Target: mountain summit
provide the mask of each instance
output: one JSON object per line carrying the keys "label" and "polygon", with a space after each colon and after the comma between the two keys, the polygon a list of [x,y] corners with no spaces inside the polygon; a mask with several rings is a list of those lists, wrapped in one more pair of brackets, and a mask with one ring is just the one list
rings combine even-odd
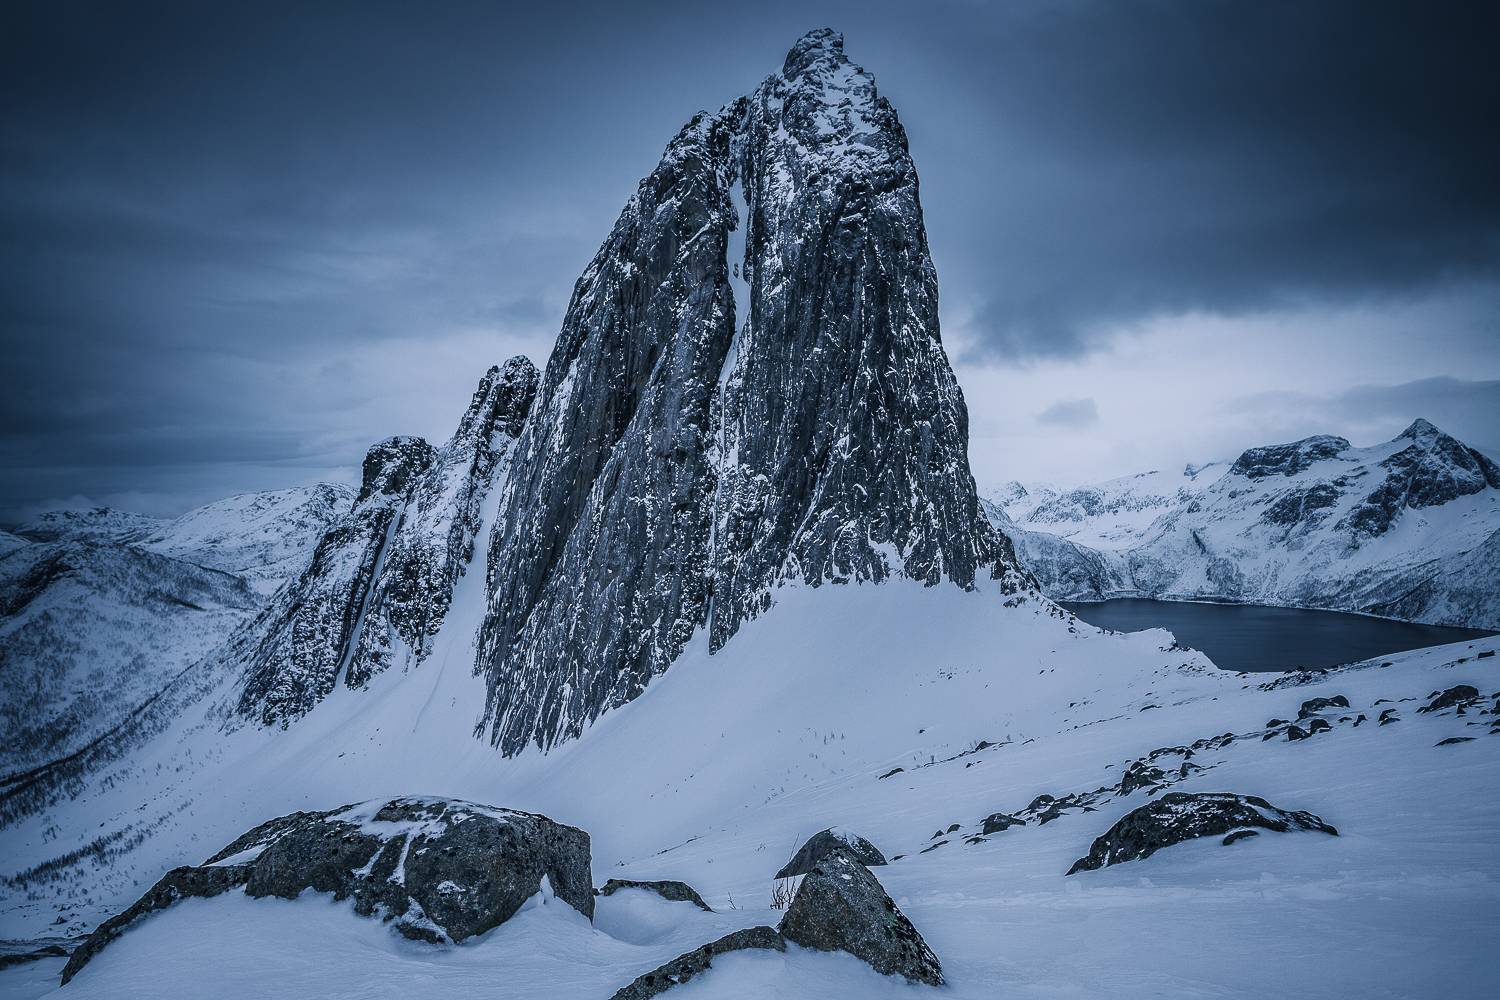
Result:
{"label": "mountain summit", "polygon": [[[489,554],[490,599],[479,648],[490,691],[483,725],[506,754],[572,737],[604,710],[635,698],[706,627],[711,649],[721,648],[745,620],[767,609],[781,583],[879,581],[894,575],[971,587],[981,572],[1005,576],[1016,566],[1007,541],[987,523],[979,508],[967,457],[967,409],[939,338],[936,276],[927,247],[916,174],[901,124],[869,73],[847,59],[840,34],[821,28],[798,40],[777,72],[747,97],[694,117],[671,142],[578,282],[503,495]],[[729,261],[730,234],[743,227],[744,259]],[[737,302],[732,275],[746,286]]]}

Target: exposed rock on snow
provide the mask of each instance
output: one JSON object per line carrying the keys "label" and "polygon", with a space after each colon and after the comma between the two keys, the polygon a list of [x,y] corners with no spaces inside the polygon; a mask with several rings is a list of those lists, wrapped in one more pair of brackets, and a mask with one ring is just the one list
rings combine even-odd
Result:
{"label": "exposed rock on snow", "polygon": [[809,948],[827,951],[842,950],[859,958],[884,975],[902,975],[912,981],[941,986],[945,980],[938,960],[924,940],[866,867],[840,854],[823,859],[803,880],[778,930],[787,940]]}
{"label": "exposed rock on snow", "polygon": [[831,856],[845,856],[860,864],[868,866],[881,866],[887,864],[886,858],[876,847],[863,837],[841,828],[829,828],[810,837],[774,876],[778,879],[807,874],[821,861]]}
{"label": "exposed rock on snow", "polygon": [[1299,709],[1297,717],[1299,721],[1307,719],[1329,708],[1335,707],[1342,708],[1349,708],[1350,704],[1347,698],[1341,695],[1336,695],[1331,697],[1321,697],[1308,700],[1302,703]]}
{"label": "exposed rock on snow", "polygon": [[982,821],[981,834],[986,836],[1001,832],[1014,826],[1025,825],[1025,820],[1003,812],[998,812],[988,816]]}
{"label": "exposed rock on snow", "polygon": [[622,889],[640,889],[653,892],[665,899],[671,901],[691,902],[704,911],[713,912],[699,894],[687,883],[676,880],[635,880],[610,878],[597,893],[603,896],[609,896]]}
{"label": "exposed rock on snow", "polygon": [[1444,691],[1434,694],[1428,704],[1417,709],[1419,713],[1439,712],[1451,708],[1460,708],[1477,703],[1480,697],[1479,691],[1471,685],[1456,685]]}
{"label": "exposed rock on snow", "polygon": [[213,896],[243,885],[250,896],[295,899],[307,889],[353,899],[356,913],[392,920],[399,933],[418,940],[458,942],[502,924],[538,891],[553,894],[591,918],[594,910],[589,835],[540,815],[445,799],[409,797],[361,803],[326,812],[301,812],[274,819],[246,833],[201,866],[174,869],[126,911],[104,922],[75,952],[64,973],[64,983],[133,921],[190,896]]}
{"label": "exposed rock on snow", "polygon": [[1162,848],[1194,838],[1223,835],[1239,829],[1259,828],[1279,832],[1305,830],[1337,835],[1337,830],[1312,813],[1302,811],[1290,812],[1274,807],[1262,798],[1226,793],[1200,793],[1170,792],[1130,812],[1094,841],[1089,854],[1075,862],[1067,875],[1149,857]]}
{"label": "exposed rock on snow", "polygon": [[[705,626],[711,649],[721,648],[745,620],[768,608],[779,583],[882,580],[894,574],[969,587],[978,574],[1002,574],[1014,565],[1008,545],[979,512],[967,458],[967,411],[939,339],[936,286],[904,130],[867,72],[847,60],[838,34],[820,29],[798,40],[785,64],[751,95],[689,121],[639,188],[578,284],[522,440],[491,542],[491,595],[481,643],[490,689],[486,718],[493,740],[507,755],[575,736],[601,712],[635,698]],[[738,221],[730,191],[738,183],[745,195],[747,304],[733,299],[725,248]]]}
{"label": "exposed rock on snow", "polygon": [[1170,493],[1163,482],[1148,490],[1135,480],[1154,482],[1164,474],[1151,473],[1080,489],[1038,505],[1026,491],[1002,490],[987,510],[999,529],[1013,536],[1018,556],[1054,600],[1095,600],[1124,596],[1218,600],[1365,612],[1420,622],[1478,627],[1500,627],[1500,591],[1492,583],[1500,572],[1500,465],[1420,419],[1391,442],[1356,449],[1342,438],[1321,435],[1289,444],[1248,449],[1230,466]]}
{"label": "exposed rock on snow", "polygon": [[684,983],[711,967],[713,958],[729,952],[752,949],[785,951],[786,945],[782,935],[774,928],[767,926],[756,926],[736,931],[693,950],[639,977],[630,984],[613,994],[612,1000],[648,1000],[679,984]]}

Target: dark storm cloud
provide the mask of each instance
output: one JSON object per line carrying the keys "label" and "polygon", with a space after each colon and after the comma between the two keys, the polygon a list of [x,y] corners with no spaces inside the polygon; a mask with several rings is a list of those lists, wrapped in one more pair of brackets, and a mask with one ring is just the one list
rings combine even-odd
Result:
{"label": "dark storm cloud", "polygon": [[0,26],[0,327],[7,372],[0,404],[0,515],[56,496],[161,493],[163,507],[354,465],[365,443],[388,432],[443,434],[484,366],[521,349],[544,361],[576,277],[665,142],[691,114],[751,89],[803,30],[835,24],[902,113],[921,173],[929,230],[955,337],[973,361],[1080,355],[1136,321],[1187,310],[1228,313],[1421,293],[1497,273],[1497,83],[1488,55],[1500,16],[1495,5],[1348,3],[767,3],[754,8],[692,4],[91,4],[7,3]]}
{"label": "dark storm cloud", "polygon": [[1394,435],[1419,416],[1492,457],[1500,458],[1500,380],[1470,380],[1447,377],[1434,377],[1387,385],[1360,385],[1325,395],[1295,392],[1276,392],[1256,394],[1233,401],[1231,411],[1256,415],[1291,414],[1322,426],[1343,428],[1363,445]]}

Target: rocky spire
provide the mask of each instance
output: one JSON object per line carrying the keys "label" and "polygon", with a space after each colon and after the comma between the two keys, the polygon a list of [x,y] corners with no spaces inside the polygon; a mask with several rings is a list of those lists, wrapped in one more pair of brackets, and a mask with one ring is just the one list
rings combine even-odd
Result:
{"label": "rocky spire", "polygon": [[[573,736],[601,712],[637,696],[705,625],[716,649],[748,618],[769,606],[777,584],[881,580],[893,574],[971,587],[980,571],[1003,576],[1015,566],[1007,544],[982,517],[967,463],[967,410],[939,340],[936,289],[905,132],[869,74],[846,59],[840,35],[823,28],[796,42],[782,68],[751,95],[689,122],[640,186],[577,286],[509,479],[491,542],[489,612],[480,637],[490,694],[485,719],[492,739],[507,753]],[[737,219],[730,188],[742,182],[749,226],[742,269],[749,285],[748,312],[738,330],[726,250]]]}

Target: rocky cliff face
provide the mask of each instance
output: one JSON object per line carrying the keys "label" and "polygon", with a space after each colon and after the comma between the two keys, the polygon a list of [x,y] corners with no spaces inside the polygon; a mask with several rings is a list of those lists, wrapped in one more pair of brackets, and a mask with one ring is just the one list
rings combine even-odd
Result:
{"label": "rocky cliff face", "polygon": [[356,689],[394,662],[419,663],[446,615],[454,586],[472,554],[484,496],[508,471],[511,451],[533,399],[537,372],[527,359],[519,357],[486,372],[452,439],[438,451],[419,438],[394,437],[372,446],[364,461],[362,486],[351,510],[325,533],[303,574],[279,591],[265,611],[226,644],[221,657],[244,675],[237,706],[238,714],[269,724],[286,724],[306,713],[340,683]]}
{"label": "rocky cliff face", "polygon": [[1362,449],[1329,435],[1246,450],[1216,481],[1149,510],[1152,519],[1132,522],[1113,501],[1118,491],[1104,483],[1097,513],[1082,512],[1065,525],[1047,519],[1048,506],[1017,507],[1014,523],[995,508],[996,525],[1013,536],[1022,560],[1055,599],[1095,600],[1115,596],[1197,598],[1368,612],[1421,622],[1479,627],[1500,627],[1500,602],[1491,579],[1500,533],[1500,466],[1421,418],[1392,441]]}
{"label": "rocky cliff face", "polygon": [[299,716],[332,691],[347,662],[346,651],[358,637],[372,584],[380,570],[381,557],[417,478],[431,465],[435,451],[421,438],[391,437],[371,447],[364,460],[362,484],[352,509],[325,534],[306,569],[275,596],[271,604],[249,625],[247,633],[231,639],[231,656],[244,655],[245,681],[239,700],[240,712],[268,724],[284,723]]}
{"label": "rocky cliff face", "polygon": [[[945,578],[967,588],[981,572],[1002,574],[1013,564],[1007,543],[979,513],[967,458],[967,413],[938,336],[935,274],[928,254],[913,167],[900,121],[867,72],[847,60],[840,35],[823,29],[798,40],[782,68],[751,95],[689,121],[632,198],[577,286],[506,487],[490,549],[490,607],[481,634],[481,663],[490,684],[485,718],[492,740],[507,753],[573,736],[603,711],[631,699],[672,662],[700,627],[718,649],[746,619],[769,607],[776,585],[883,579],[894,572],[934,584]],[[745,258],[727,261],[730,233],[740,227],[736,198],[745,203]],[[749,301],[736,302],[730,275],[744,275]]]}
{"label": "rocky cliff face", "polygon": [[508,474],[512,451],[534,397],[539,373],[525,357],[516,357],[486,372],[456,431],[415,486],[387,550],[371,590],[365,624],[349,664],[348,685],[361,686],[376,673],[401,660],[416,663],[424,659],[447,614],[455,585],[470,561],[481,525],[481,505],[493,486]]}

